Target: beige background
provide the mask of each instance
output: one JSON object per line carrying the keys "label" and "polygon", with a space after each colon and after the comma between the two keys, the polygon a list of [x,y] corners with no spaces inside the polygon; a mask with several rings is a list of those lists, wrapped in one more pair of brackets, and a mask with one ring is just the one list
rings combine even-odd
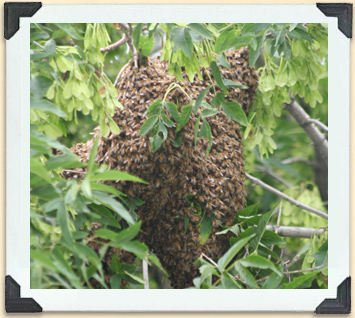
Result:
{"label": "beige background", "polygon": [[[0,79],[0,128],[2,126],[0,138],[0,225],[0,264],[0,317],[9,316],[5,314],[4,303],[5,298],[4,293],[5,261],[5,41],[3,37],[3,1],[2,3],[0,22],[0,68],[1,72]],[[104,313],[43,313],[39,315],[44,318],[49,317],[69,317],[71,316],[79,318],[84,317],[97,317],[101,316],[110,317],[118,316],[124,318],[151,317],[182,317],[186,318],[191,317],[251,317],[282,317],[286,316],[291,317],[300,316],[305,317],[312,317],[313,313],[276,313],[272,312],[266,313],[248,313],[245,312],[241,313],[180,313]],[[213,0],[153,0],[145,0],[119,1],[107,0],[100,2],[97,0],[73,0],[69,1],[49,0],[45,0],[41,3],[50,4],[116,4],[121,3],[138,4],[143,3],[166,4],[231,4],[266,4],[261,0],[249,2],[239,0],[225,0],[221,1]],[[354,63],[350,63],[351,71],[350,88],[350,92],[354,90],[355,74],[355,68]],[[354,171],[351,171],[350,197],[354,197],[355,193],[352,182],[355,176]],[[274,0],[269,4],[296,4],[298,1],[280,1]],[[350,138],[351,142],[351,148],[355,147],[354,137],[355,131],[353,127]],[[354,253],[351,253],[351,274],[354,274]],[[33,317],[33,315],[25,314],[20,315],[12,314],[11,317]],[[355,38],[351,42],[351,55],[353,56],[355,45]],[[355,125],[355,112],[351,112],[350,115],[351,122]],[[316,1],[303,0],[301,4],[315,4]],[[350,109],[354,108],[354,95],[352,93]],[[355,224],[354,219],[351,214],[351,221],[350,225],[353,230]],[[354,241],[355,235],[351,232],[351,238],[350,246]],[[352,215],[354,211],[354,201],[350,204]],[[355,295],[354,280],[352,283],[352,294]],[[354,163],[354,154],[351,154],[351,163]],[[355,312],[349,316],[355,318]],[[321,2],[336,2],[322,0]],[[326,317],[332,317],[336,315],[329,315]],[[355,1],[346,1],[352,3]]]}

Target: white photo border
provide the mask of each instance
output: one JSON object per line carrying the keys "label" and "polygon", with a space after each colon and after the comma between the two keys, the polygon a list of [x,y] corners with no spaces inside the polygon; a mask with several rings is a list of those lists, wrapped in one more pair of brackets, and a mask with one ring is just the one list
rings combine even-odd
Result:
{"label": "white photo border", "polygon": [[[20,29],[10,40],[6,41],[6,275],[11,275],[21,287],[21,297],[30,297],[37,301],[45,311],[225,311],[313,311],[326,298],[337,298],[337,287],[350,273],[350,228],[349,182],[350,176],[349,160],[350,124],[350,41],[338,28],[338,18],[326,17],[315,5],[151,5],[147,4],[133,5],[44,5],[32,18],[20,18]],[[181,22],[290,23],[328,23],[329,55],[328,125],[329,129],[329,199],[328,203],[329,223],[329,289],[271,290],[100,290],[30,289],[30,205],[30,170],[29,166],[30,150],[30,115],[30,47],[30,23],[94,23],[112,23],[118,21],[137,23],[142,22]]]}

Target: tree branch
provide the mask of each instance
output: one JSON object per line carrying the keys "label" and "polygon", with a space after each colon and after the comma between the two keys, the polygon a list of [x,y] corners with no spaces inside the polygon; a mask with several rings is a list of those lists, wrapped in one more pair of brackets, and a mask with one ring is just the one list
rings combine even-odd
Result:
{"label": "tree branch", "polygon": [[322,134],[318,129],[313,122],[309,122],[310,118],[309,116],[304,110],[296,101],[292,101],[290,104],[286,104],[285,109],[289,111],[289,112],[303,129],[304,129],[307,134],[313,142],[315,147],[319,152],[325,162],[328,164],[328,142]]}
{"label": "tree branch", "polygon": [[286,195],[280,191],[266,184],[260,180],[246,173],[246,177],[256,184],[271,192],[284,199],[300,208],[304,210],[306,210],[323,218],[328,219],[328,215],[325,213],[313,208],[301,203],[294,199]]}
{"label": "tree branch", "polygon": [[127,42],[127,38],[124,33],[122,38],[118,41],[105,48],[101,48],[100,51],[101,52],[103,53],[106,52],[113,50]]}
{"label": "tree branch", "polygon": [[301,273],[307,272],[316,271],[320,269],[324,268],[328,266],[328,263],[326,263],[326,264],[318,266],[311,268],[300,270],[288,271],[284,272],[284,275],[288,275],[292,274]]}
{"label": "tree branch", "polygon": [[285,226],[266,225],[266,229],[270,231],[272,231],[283,237],[304,238],[312,238],[315,234],[319,237],[326,232],[326,229],[320,229],[300,227],[286,226]]}
{"label": "tree branch", "polygon": [[138,68],[138,54],[136,48],[134,47],[132,35],[132,28],[130,24],[126,25],[122,23],[119,23],[119,27],[120,27],[122,33],[124,33],[127,39],[127,43],[132,53],[132,56],[135,68]]}

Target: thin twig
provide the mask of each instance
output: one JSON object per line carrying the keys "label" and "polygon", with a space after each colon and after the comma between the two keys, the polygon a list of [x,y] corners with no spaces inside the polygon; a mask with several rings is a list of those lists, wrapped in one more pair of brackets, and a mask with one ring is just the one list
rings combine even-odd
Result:
{"label": "thin twig", "polygon": [[289,164],[297,162],[301,162],[310,166],[311,166],[315,165],[309,160],[303,158],[297,157],[293,157],[295,158],[290,158],[286,159],[281,162],[283,164]]}
{"label": "thin twig", "polygon": [[123,66],[119,72],[116,78],[114,83],[114,87],[116,87],[118,84],[121,78],[123,73],[130,65],[131,63],[132,65],[133,59],[131,58],[128,63]]}
{"label": "thin twig", "polygon": [[306,125],[310,123],[313,123],[320,127],[321,128],[325,131],[328,132],[328,127],[326,125],[319,121],[319,119],[311,119],[311,118],[309,119],[303,124]]}
{"label": "thin twig", "polygon": [[[282,208],[282,202],[283,202],[281,199],[280,203],[279,208],[277,221],[275,231],[276,234],[278,234],[278,232],[280,221],[281,214]],[[273,243],[272,246],[270,248],[271,251],[273,251],[274,245]],[[272,254],[268,255],[268,259],[270,260],[271,259],[271,255]]]}
{"label": "thin twig", "polygon": [[143,278],[145,282],[144,287],[144,289],[149,289],[149,279],[148,268],[148,264],[146,260],[144,260],[142,261],[143,265]]}
{"label": "thin twig", "polygon": [[136,48],[134,47],[132,33],[132,28],[131,24],[126,25],[121,23],[119,23],[119,26],[122,32],[123,33],[124,33],[127,39],[127,43],[132,53],[132,56],[135,68],[138,68],[138,54]]}
{"label": "thin twig", "polygon": [[201,257],[202,255],[204,257],[208,260],[214,265],[218,267],[218,264],[213,261],[213,260],[203,253],[201,253]]}
{"label": "thin twig", "polygon": [[300,208],[304,210],[306,210],[323,218],[328,219],[328,215],[325,213],[314,208],[308,206],[286,195],[280,191],[266,184],[260,180],[246,173],[246,177],[256,184],[271,192],[284,199]]}
{"label": "thin twig", "polygon": [[285,185],[286,187],[290,188],[294,187],[291,184],[280,176],[273,172],[272,169],[264,167],[258,166],[256,166],[255,169],[266,173],[268,174]]}
{"label": "thin twig", "polygon": [[105,48],[101,48],[100,51],[100,52],[104,53],[105,52],[111,51],[122,45],[127,42],[127,38],[124,33],[122,38],[118,41]]}

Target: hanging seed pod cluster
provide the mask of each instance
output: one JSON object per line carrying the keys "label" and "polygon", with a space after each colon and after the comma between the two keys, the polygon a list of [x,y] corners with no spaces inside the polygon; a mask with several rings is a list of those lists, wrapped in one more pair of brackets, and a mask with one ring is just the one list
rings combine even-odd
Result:
{"label": "hanging seed pod cluster", "polygon": [[[147,181],[149,185],[125,181],[107,182],[131,197],[138,197],[146,202],[135,211],[143,222],[139,239],[146,244],[159,258],[169,277],[174,288],[184,288],[192,286],[193,278],[199,275],[195,260],[203,254],[211,258],[219,258],[228,250],[230,234],[216,235],[222,228],[233,224],[238,211],[244,208],[246,195],[244,183],[245,179],[242,137],[238,123],[230,119],[222,112],[205,119],[211,127],[212,145],[210,153],[206,159],[205,154],[208,144],[207,139],[198,139],[194,145],[194,132],[197,116],[193,112],[189,121],[182,129],[182,138],[180,146],[175,145],[175,127],[168,128],[168,138],[155,153],[153,152],[148,135],[140,136],[139,129],[148,117],[144,113],[151,104],[158,99],[163,100],[168,87],[173,83],[178,83],[182,89],[174,89],[166,97],[166,101],[172,101],[180,107],[191,103],[186,93],[194,100],[202,90],[212,84],[213,76],[209,69],[201,69],[203,80],[196,78],[190,83],[184,73],[185,82],[180,82],[173,76],[168,75],[167,67],[163,62],[147,60],[147,66],[141,66],[138,70],[131,67],[126,70],[118,88],[118,100],[124,106],[124,110],[117,110],[113,118],[121,130],[120,135],[111,134],[105,138],[101,137],[95,161],[100,164],[107,164],[108,168],[127,172]],[[226,100],[238,102],[246,113],[252,103],[257,87],[257,72],[249,67],[247,47],[226,55],[231,68],[220,67],[223,78],[248,86],[247,89],[228,87],[229,95],[224,96]],[[77,144],[71,149],[85,161],[88,160],[93,140],[85,144]],[[213,97],[221,91],[216,86],[215,91],[211,88],[204,99],[211,104]],[[70,178],[75,177],[75,173],[66,171],[66,177]]]}

